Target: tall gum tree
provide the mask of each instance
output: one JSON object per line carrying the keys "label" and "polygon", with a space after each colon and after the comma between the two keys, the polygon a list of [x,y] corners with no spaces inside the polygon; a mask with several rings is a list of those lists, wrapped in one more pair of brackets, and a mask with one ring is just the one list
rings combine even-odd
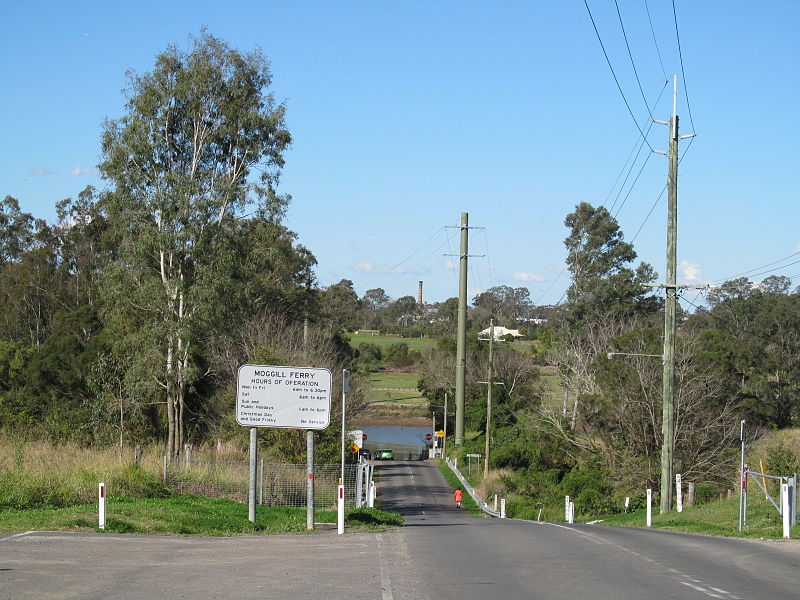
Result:
{"label": "tall gum tree", "polygon": [[260,50],[244,54],[206,32],[192,38],[188,52],[172,46],[157,56],[153,70],[143,75],[130,74],[125,115],[105,124],[102,142],[103,159],[99,169],[114,188],[108,199],[109,217],[120,240],[121,254],[116,281],[127,280],[138,295],[135,308],[130,298],[120,297],[150,331],[148,355],[160,357],[155,377],[167,408],[167,453],[174,458],[180,454],[184,439],[186,395],[197,370],[194,363],[196,336],[214,312],[207,307],[222,298],[214,298],[215,278],[219,274],[217,250],[230,245],[224,240],[246,209],[254,207],[265,220],[279,220],[289,199],[276,194],[279,170],[283,163],[283,152],[292,141],[284,123],[285,106],[267,92],[272,80],[268,62]]}

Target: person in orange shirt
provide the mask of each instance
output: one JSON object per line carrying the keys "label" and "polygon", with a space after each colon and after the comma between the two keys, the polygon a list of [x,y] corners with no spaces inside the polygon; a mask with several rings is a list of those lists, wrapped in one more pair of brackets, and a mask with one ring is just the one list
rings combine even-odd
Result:
{"label": "person in orange shirt", "polygon": [[454,493],[454,503],[457,507],[461,508],[462,500],[462,490],[460,489],[456,489]]}

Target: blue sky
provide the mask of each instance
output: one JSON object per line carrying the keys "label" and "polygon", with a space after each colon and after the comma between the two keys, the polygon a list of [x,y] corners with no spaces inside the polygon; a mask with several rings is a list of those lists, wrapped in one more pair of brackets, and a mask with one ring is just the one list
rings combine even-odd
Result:
{"label": "blue sky", "polygon": [[[53,221],[56,201],[75,196],[87,185],[106,186],[96,173],[103,119],[122,115],[127,69],[145,73],[168,43],[186,47],[188,36],[203,28],[245,51],[259,45],[272,63],[274,96],[286,102],[294,145],[287,155],[280,190],[293,196],[286,223],[317,257],[320,286],[351,278],[358,293],[382,286],[392,298],[415,294],[422,279],[426,302],[457,296],[457,259],[443,256],[457,252],[460,213],[468,211],[472,232],[470,280],[470,295],[494,285],[527,286],[537,305],[558,302],[569,282],[564,270],[564,218],[581,201],[612,208],[628,241],[664,278],[666,201],[666,158],[645,148],[634,161],[644,130],[653,149],[667,150],[667,128],[650,124],[644,95],[655,119],[667,120],[672,110],[672,85],[664,86],[665,75],[680,74],[678,105],[682,134],[697,133],[696,139],[683,141],[679,180],[679,282],[695,284],[722,281],[744,273],[756,280],[774,274],[791,276],[800,285],[800,110],[800,3],[793,0],[763,2],[675,0],[683,64],[679,58],[672,0],[619,0],[619,7],[635,74],[613,0],[589,0],[588,5],[625,98],[619,93],[583,0],[523,2],[383,1],[305,2],[301,1],[73,3],[5,0],[0,7],[4,39],[0,60],[6,86],[0,97],[0,194],[16,196],[24,210]],[[694,291],[685,298],[701,302]]]}

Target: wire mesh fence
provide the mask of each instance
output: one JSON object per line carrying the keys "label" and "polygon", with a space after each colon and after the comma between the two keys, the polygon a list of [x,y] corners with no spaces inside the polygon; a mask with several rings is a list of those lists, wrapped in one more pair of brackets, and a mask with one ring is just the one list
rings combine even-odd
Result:
{"label": "wire mesh fence", "polygon": [[[193,461],[190,466],[175,467],[164,461],[164,482],[178,493],[191,493],[214,498],[225,498],[244,503],[249,501],[249,461]],[[286,464],[266,463],[258,462],[256,485],[257,504],[268,506],[281,506],[306,507],[308,474],[306,464]],[[338,483],[341,476],[341,465],[314,465],[314,504],[317,509],[337,509]],[[360,506],[366,490],[369,476],[369,465],[363,463],[345,465],[344,489],[345,505]]]}

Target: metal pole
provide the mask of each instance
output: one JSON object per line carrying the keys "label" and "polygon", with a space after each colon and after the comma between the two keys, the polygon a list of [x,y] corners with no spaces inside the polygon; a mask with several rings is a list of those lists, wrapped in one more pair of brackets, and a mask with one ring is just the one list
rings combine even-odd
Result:
{"label": "metal pole", "polygon": [[314,530],[314,430],[307,430],[307,530]]}
{"label": "metal pole", "polygon": [[263,502],[264,479],[264,463],[263,459],[259,461],[259,499],[258,504],[263,506],[264,500]]}
{"label": "metal pole", "polygon": [[490,329],[488,365],[487,404],[487,408],[485,442],[485,459],[483,476],[488,478],[489,472],[490,433],[492,402],[493,374],[493,347],[494,331],[493,318],[490,322]]}
{"label": "metal pole", "polygon": [[250,431],[249,466],[250,470],[249,477],[249,501],[248,518],[250,522],[255,523],[256,519],[256,490],[257,468],[257,435],[258,429],[251,426]]}
{"label": "metal pole", "polygon": [[742,532],[743,528],[745,510],[744,500],[745,488],[743,483],[746,477],[744,469],[745,462],[745,439],[744,432],[745,420],[741,420],[740,427],[741,456],[740,460],[739,481],[740,492],[739,513],[739,519],[738,530]]}
{"label": "metal pole", "polygon": [[462,446],[464,441],[464,407],[466,364],[466,326],[467,304],[467,272],[468,250],[468,213],[464,212],[461,216],[460,258],[459,281],[458,323],[457,336],[456,375],[456,401],[455,442],[456,446]]}
{"label": "metal pole", "polygon": [[444,433],[443,442],[443,450],[442,454],[446,459],[446,449],[447,427],[447,411],[448,395],[445,391],[444,408],[444,424],[443,429]]}
{"label": "metal pole", "polygon": [[345,431],[346,427],[345,418],[346,395],[349,391],[349,371],[345,368],[342,372],[342,407],[341,430],[341,484],[344,485],[345,481]]}
{"label": "metal pole", "polygon": [[677,241],[677,180],[678,158],[678,117],[676,113],[677,83],[677,75],[674,75],[674,90],[673,113],[670,120],[669,147],[667,251],[666,255],[667,269],[663,366],[662,439],[661,464],[660,511],[661,515],[672,509],[673,476],[674,426],[674,370],[677,292],[676,285],[677,255],[676,251]]}

